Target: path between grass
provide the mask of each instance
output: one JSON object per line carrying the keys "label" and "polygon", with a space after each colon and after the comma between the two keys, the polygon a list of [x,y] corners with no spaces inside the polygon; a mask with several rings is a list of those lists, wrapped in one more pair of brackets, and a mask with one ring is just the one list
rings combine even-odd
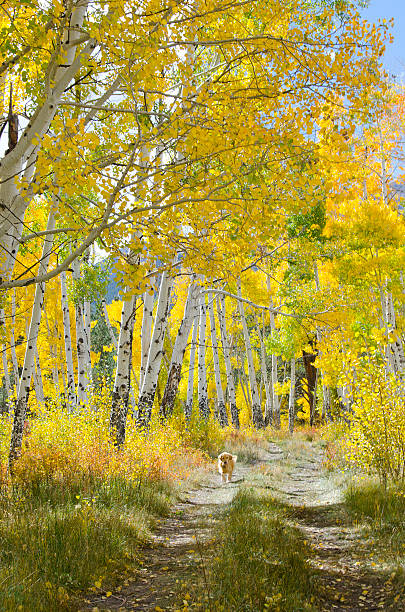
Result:
{"label": "path between grass", "polygon": [[88,600],[83,610],[164,611],[184,609],[189,605],[187,599],[179,606],[179,593],[186,584],[194,579],[196,571],[200,574],[199,580],[204,582],[210,540],[214,528],[222,518],[221,510],[230,503],[242,484],[259,489],[269,489],[288,506],[292,522],[299,527],[315,552],[312,561],[317,604],[314,608],[323,612],[334,611],[384,610],[395,612],[405,611],[405,599],[399,595],[393,578],[374,567],[370,545],[359,527],[350,520],[343,501],[343,487],[322,469],[322,454],[318,447],[309,443],[294,450],[284,450],[274,443],[270,443],[267,451],[260,451],[259,461],[253,465],[238,463],[232,483],[220,484],[219,474],[211,474],[199,488],[190,491],[174,508],[170,517],[161,521],[150,546],[144,548],[142,567],[133,578],[129,578],[108,597],[103,592]]}

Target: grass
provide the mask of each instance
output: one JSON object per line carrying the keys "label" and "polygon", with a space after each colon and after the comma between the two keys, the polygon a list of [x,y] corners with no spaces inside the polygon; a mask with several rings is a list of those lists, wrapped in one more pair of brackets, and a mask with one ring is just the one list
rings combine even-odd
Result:
{"label": "grass", "polygon": [[156,518],[167,514],[176,495],[175,485],[162,481],[142,480],[130,481],[121,477],[91,478],[83,473],[81,483],[79,477],[69,487],[50,478],[33,480],[24,490],[18,486],[4,493],[0,498],[0,609],[10,611],[49,612],[79,609],[78,595],[83,591],[111,586],[116,578],[123,573],[129,564],[135,567],[140,544],[147,540]]}
{"label": "grass", "polygon": [[312,553],[298,530],[288,524],[283,506],[266,494],[257,492],[252,489],[244,488],[239,491],[217,526],[212,547],[204,556],[211,559],[205,569],[207,580],[200,585],[200,591],[195,593],[195,607],[200,602],[201,609],[214,611],[229,610],[236,612],[243,612],[263,610],[284,612],[295,610],[313,610],[312,600],[313,596],[312,575],[307,559]]}
{"label": "grass", "polygon": [[405,557],[405,525],[404,521],[405,511],[405,489],[392,486],[385,489],[379,482],[370,480],[361,482],[355,482],[350,485],[345,494],[345,501],[350,514],[358,520],[366,522],[378,547],[395,558],[398,562]]}
{"label": "grass", "polygon": [[253,464],[259,461],[261,452],[267,448],[268,443],[264,436],[257,433],[252,433],[246,434],[242,431],[232,430],[228,433],[222,449],[238,456],[238,462],[252,465]]}

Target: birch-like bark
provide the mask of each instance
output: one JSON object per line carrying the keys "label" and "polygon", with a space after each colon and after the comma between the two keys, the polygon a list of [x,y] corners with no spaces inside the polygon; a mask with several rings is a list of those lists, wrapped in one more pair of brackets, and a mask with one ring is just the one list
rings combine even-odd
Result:
{"label": "birch-like bark", "polygon": [[141,332],[141,363],[139,380],[140,390],[142,387],[147,365],[148,356],[150,347],[153,318],[153,309],[154,297],[153,292],[146,291],[143,295],[143,314]]}
{"label": "birch-like bark", "polygon": [[[0,414],[2,411],[8,412],[8,404],[11,391],[11,384],[10,379],[8,362],[7,353],[7,347],[4,343],[0,347],[2,354],[3,373],[4,379],[5,398],[4,405],[5,409],[0,405]],[[4,308],[0,308],[0,328],[2,325],[3,329],[5,325],[5,313]]]}
{"label": "birch-like bark", "polygon": [[240,426],[239,419],[239,412],[236,401],[236,397],[234,377],[231,361],[231,356],[230,345],[226,328],[225,300],[225,296],[217,296],[217,309],[220,328],[221,338],[226,372],[227,380],[227,387],[230,406],[231,417],[233,426],[238,430]]}
{"label": "birch-like bark", "polygon": [[[248,366],[249,381],[252,400],[252,416],[253,424],[258,428],[262,428],[265,426],[260,403],[257,383],[253,360],[253,353],[249,333],[244,310],[244,305],[242,301],[238,300],[238,305],[242,326],[245,346]],[[242,297],[241,292],[241,285],[240,280],[238,280],[237,289],[238,297]]]}
{"label": "birch-like bark", "polygon": [[156,392],[159,373],[164,350],[164,339],[167,327],[168,316],[173,280],[165,270],[162,275],[160,286],[157,308],[146,368],[142,386],[140,392],[138,406],[138,422],[143,426],[147,427],[149,424]]}
{"label": "birch-like bark", "polygon": [[173,412],[174,404],[181,378],[181,372],[183,361],[188,339],[193,321],[197,313],[197,304],[199,289],[197,285],[192,281],[189,287],[182,321],[177,334],[172,353],[170,365],[168,371],[168,376],[166,384],[160,409],[160,413],[163,418],[169,418]]}
{"label": "birch-like bark", "polygon": [[10,346],[12,365],[13,366],[14,384],[16,394],[18,394],[19,380],[19,374],[18,361],[16,352],[15,333],[14,335],[15,323],[16,310],[15,297],[15,289],[12,293],[11,302],[11,323],[10,340],[11,346]]}
{"label": "birch-like bark", "polygon": [[208,302],[208,308],[210,320],[212,346],[214,370],[217,398],[218,403],[217,406],[219,421],[221,426],[224,427],[228,426],[228,418],[226,410],[222,385],[219,359],[218,342],[213,304],[213,297],[209,297]]}
{"label": "birch-like bark", "polygon": [[15,147],[5,155],[1,161],[2,169],[2,182],[0,186],[0,200],[4,205],[3,212],[0,219],[0,237],[3,245],[17,224],[23,221],[24,214],[32,196],[31,192],[27,195],[23,195],[22,191],[18,190],[13,177],[20,176],[25,167],[22,178],[24,183],[31,180],[35,172],[35,166],[38,147],[32,140],[40,140],[47,131],[58,109],[58,105],[65,89],[80,69],[83,63],[94,51],[97,45],[94,38],[87,42],[82,50],[78,51],[74,42],[82,36],[81,28],[87,11],[88,0],[80,0],[73,8],[68,26],[62,36],[62,43],[69,42],[63,66],[54,64],[49,66],[50,75],[55,69],[54,78],[54,83],[46,88],[45,99],[33,113],[21,137]]}
{"label": "birch-like bark", "polygon": [[269,383],[267,371],[266,358],[266,354],[262,332],[260,328],[260,323],[258,319],[256,326],[258,334],[260,345],[260,358],[262,379],[264,386],[266,397],[265,407],[264,412],[264,416],[265,426],[271,423],[273,419],[272,408],[273,404],[272,399],[272,388]]}
{"label": "birch-like bark", "polygon": [[[52,371],[52,378],[58,399],[60,396],[60,392],[61,388],[59,375],[58,360],[58,353],[56,345],[52,344],[50,349],[53,360]],[[63,391],[64,389],[64,385],[62,385]]]}
{"label": "birch-like bark", "polygon": [[[105,301],[104,299],[102,302],[102,307],[105,320],[112,342],[116,350],[118,349],[118,341],[115,335],[115,333],[110,321]],[[131,405],[132,413],[135,414],[136,409],[136,405],[133,393],[131,393],[131,385],[129,391],[129,401]],[[133,369],[132,362],[131,363],[131,372],[139,392],[139,382],[137,378]]]}
{"label": "birch-like bark", "polygon": [[6,397],[6,401],[8,401],[10,395],[11,387],[8,365],[8,363],[6,349],[5,345],[2,345],[1,348],[2,354],[3,372],[5,385]]}
{"label": "birch-like bark", "polygon": [[[28,335],[23,368],[20,381],[15,410],[11,438],[9,460],[10,470],[12,471],[13,465],[20,453],[22,444],[23,432],[27,409],[27,405],[37,349],[37,340],[39,332],[45,292],[45,282],[36,284],[35,294]],[[45,236],[39,271],[42,275],[46,272],[51,254],[53,242],[53,234]],[[53,230],[55,226],[54,210],[51,210],[48,217],[47,230]]]}
{"label": "birch-like bark", "polygon": [[[272,394],[273,416],[273,423],[276,428],[280,428],[280,404],[279,397],[276,391],[278,380],[278,360],[277,355],[273,353],[272,356],[271,381],[272,383]],[[272,334],[276,330],[275,323],[275,319],[273,309],[273,303],[271,295],[270,298],[270,326]],[[268,289],[270,292],[270,280],[268,277]]]}
{"label": "birch-like bark", "polygon": [[[1,345],[2,357],[3,369],[5,392],[5,407],[6,405],[5,411],[8,412],[8,404],[10,396],[11,390],[11,385],[9,373],[7,354],[6,345]],[[2,313],[0,317],[1,324],[4,325],[4,311],[5,310],[1,309]],[[0,408],[0,414],[2,411],[1,406]]]}
{"label": "birch-like bark", "polygon": [[[77,404],[86,406],[88,403],[88,389],[91,382],[91,372],[90,351],[88,346],[87,335],[85,331],[84,318],[84,302],[76,300],[75,307],[76,340],[77,356]],[[80,276],[80,264],[79,259],[75,259],[72,265],[74,280],[79,280]]]}
{"label": "birch-like bark", "polygon": [[38,351],[37,349],[35,357],[35,368],[33,372],[34,387],[36,396],[37,404],[44,404],[45,400],[44,393],[42,376],[39,358]]}
{"label": "birch-like bark", "polygon": [[45,319],[48,335],[48,340],[50,347],[50,351],[52,366],[52,378],[57,397],[60,398],[60,383],[59,379],[58,356],[58,352],[57,345],[55,344],[58,334],[57,322],[54,320],[53,331],[52,329],[45,311]]}
{"label": "birch-like bark", "polygon": [[[324,377],[321,371],[320,371],[322,390],[322,419],[330,420],[330,391],[328,386],[324,384]],[[320,291],[320,285],[318,268],[316,260],[314,262],[314,272],[315,284],[317,291]],[[322,332],[319,326],[320,325],[316,325],[316,335],[318,348],[321,344],[322,338]],[[318,355],[321,355],[320,351]]]}
{"label": "birch-like bark", "polygon": [[[395,320],[395,314],[391,292],[380,289],[382,312],[387,331],[387,338],[386,357],[391,372],[404,374],[405,364],[405,356],[403,344],[399,338],[395,342],[390,342],[388,338],[395,334],[396,323]],[[380,144],[381,164],[381,173],[382,191],[383,203],[389,209],[388,186],[389,180],[387,174],[383,138],[380,126],[378,126]]]}
{"label": "birch-like bark", "polygon": [[395,356],[399,373],[403,375],[405,371],[405,358],[403,342],[397,333],[397,325],[392,292],[387,292],[387,317],[394,336],[396,337],[392,344],[392,350]]}
{"label": "birch-like bark", "polygon": [[84,330],[86,337],[86,345],[88,352],[86,356],[87,361],[91,364],[91,304],[89,300],[84,300]]}
{"label": "birch-like bark", "polygon": [[[90,57],[97,45],[95,39],[89,40],[79,52],[74,42],[82,36],[81,30],[87,9],[88,0],[80,0],[73,8],[68,26],[62,36],[62,43],[69,42],[63,65],[60,65],[60,60],[55,53],[55,59],[59,64],[52,60],[48,70],[48,74],[53,74],[53,84],[46,86],[44,99],[32,114],[23,134],[15,146],[5,154],[1,161],[2,171],[2,181],[0,185],[0,201],[4,204],[0,218],[0,235],[1,245],[7,252],[14,251],[14,256],[10,266],[13,270],[21,237],[22,224],[26,210],[33,196],[33,192],[31,188],[25,192],[17,187],[13,177],[20,176],[22,184],[29,185],[35,173],[37,154],[39,147],[36,143],[46,134],[57,111],[60,100],[66,88],[81,68],[83,62]],[[12,234],[15,239],[15,245],[10,244]]]}
{"label": "birch-like bark", "polygon": [[67,383],[67,406],[69,411],[72,411],[76,403],[74,371],[72,347],[70,314],[67,297],[66,278],[66,272],[62,272],[60,276],[61,288],[61,301],[63,322],[65,354]]}
{"label": "birch-like bark", "polygon": [[118,344],[117,363],[112,400],[112,405],[110,419],[110,429],[114,438],[115,445],[119,447],[124,443],[130,391],[132,356],[132,345],[136,308],[136,296],[132,296],[124,301],[122,311]]}
{"label": "birch-like bark", "polygon": [[[388,357],[392,372],[396,374],[398,373],[403,374],[404,372],[405,362],[404,349],[401,339],[397,336],[396,332],[397,327],[392,294],[390,291],[381,291],[381,295],[383,318],[387,332],[387,348],[386,353]],[[391,339],[396,336],[396,340]]]}
{"label": "birch-like bark", "polygon": [[290,386],[288,419],[289,417],[289,430],[292,435],[294,429],[295,413],[295,385],[296,375],[295,370],[296,362],[294,356],[291,360],[291,373]]}
{"label": "birch-like bark", "polygon": [[187,397],[184,410],[185,412],[185,417],[188,422],[191,419],[193,407],[194,380],[195,368],[195,363],[197,344],[199,322],[197,314],[193,319],[192,336],[190,350],[189,365],[188,380],[187,393]]}
{"label": "birch-like bark", "polygon": [[198,402],[200,419],[208,420],[209,416],[208,389],[207,386],[207,378],[205,357],[206,355],[206,304],[205,295],[200,295],[199,314],[199,333],[198,356]]}

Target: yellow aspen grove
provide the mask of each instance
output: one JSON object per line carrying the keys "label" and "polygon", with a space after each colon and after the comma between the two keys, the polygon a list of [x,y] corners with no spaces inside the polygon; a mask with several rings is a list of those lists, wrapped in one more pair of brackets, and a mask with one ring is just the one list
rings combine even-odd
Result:
{"label": "yellow aspen grove", "polygon": [[1,0],[0,13],[0,612],[69,612],[86,609],[247,611],[400,610],[405,597],[405,530],[402,523],[405,510],[405,153],[405,92],[385,73],[385,47],[399,25],[385,19],[373,25],[363,18],[380,0],[137,0]]}

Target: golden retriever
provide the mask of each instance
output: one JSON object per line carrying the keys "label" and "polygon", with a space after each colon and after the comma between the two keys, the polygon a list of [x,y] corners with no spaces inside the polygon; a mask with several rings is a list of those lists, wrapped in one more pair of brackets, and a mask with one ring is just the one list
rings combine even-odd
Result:
{"label": "golden retriever", "polygon": [[232,477],[233,472],[235,468],[235,465],[238,457],[227,452],[222,452],[218,457],[218,472],[221,474],[222,482],[230,482]]}

